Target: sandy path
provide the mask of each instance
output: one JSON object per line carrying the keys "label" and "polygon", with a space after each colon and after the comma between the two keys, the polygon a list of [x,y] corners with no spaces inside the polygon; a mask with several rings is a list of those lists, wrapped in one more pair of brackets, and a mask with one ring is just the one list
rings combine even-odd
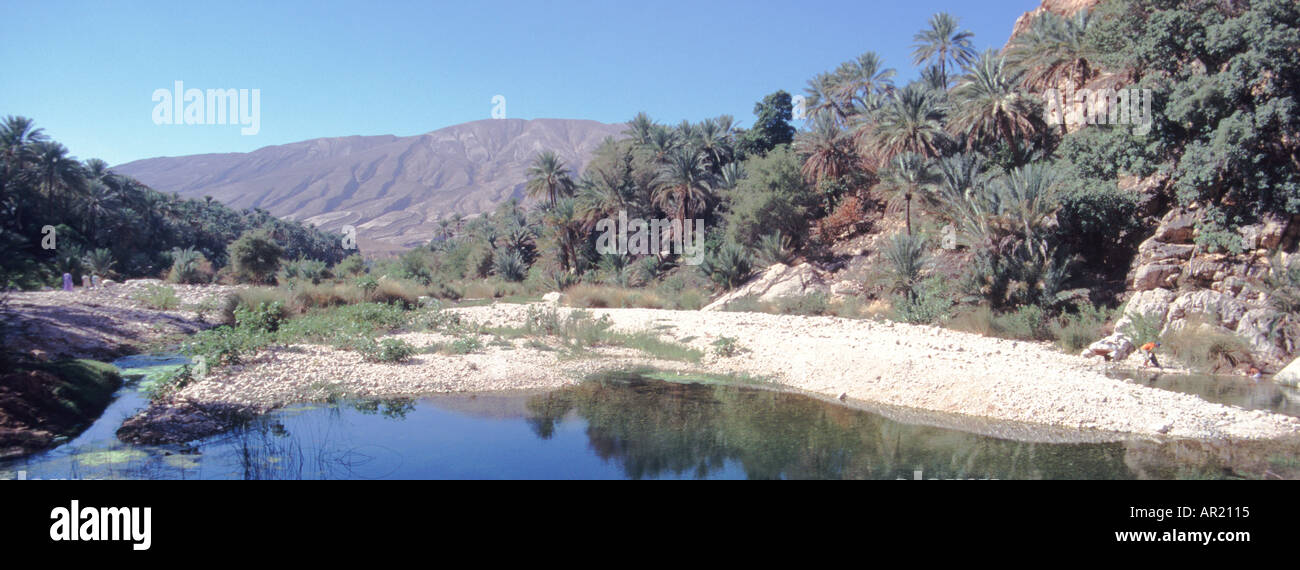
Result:
{"label": "sandy path", "polygon": [[[1100,363],[1061,353],[1047,345],[1003,340],[929,327],[828,317],[638,309],[590,310],[594,317],[608,315],[616,329],[630,331],[652,330],[707,352],[700,366],[647,359],[641,352],[604,347],[589,358],[566,358],[559,352],[529,348],[527,340],[514,339],[509,346],[487,346],[482,352],[456,356],[421,354],[402,364],[367,363],[354,353],[315,346],[296,346],[264,352],[246,365],[219,370],[182,390],[173,402],[216,403],[264,409],[299,401],[319,400],[331,394],[383,397],[445,392],[551,388],[571,384],[596,371],[642,366],[762,376],[786,387],[843,400],[858,407],[891,406],[1072,430],[1098,435],[1116,433],[1208,439],[1267,439],[1300,434],[1300,419],[1206,402],[1198,397],[1132,384],[1104,376]],[[529,307],[515,303],[454,309],[472,320],[489,325],[522,325]],[[723,335],[737,338],[745,353],[726,358],[715,355],[711,344]],[[419,346],[451,339],[438,333],[405,333],[397,336]]]}

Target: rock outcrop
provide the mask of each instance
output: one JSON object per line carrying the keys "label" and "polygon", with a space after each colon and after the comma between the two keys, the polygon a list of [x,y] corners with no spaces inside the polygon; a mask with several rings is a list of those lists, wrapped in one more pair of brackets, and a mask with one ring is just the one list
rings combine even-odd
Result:
{"label": "rock outcrop", "polygon": [[[1134,313],[1144,315],[1164,332],[1179,330],[1190,322],[1234,333],[1248,345],[1256,364],[1272,368],[1287,362],[1288,353],[1273,333],[1280,313],[1270,307],[1268,293],[1260,284],[1269,269],[1269,258],[1275,251],[1294,249],[1300,220],[1271,218],[1238,229],[1241,253],[1210,252],[1196,242],[1201,213],[1195,209],[1175,208],[1162,215],[1152,236],[1140,244],[1128,278],[1128,288],[1133,293],[1116,325],[1116,331],[1123,333],[1130,330]],[[1130,182],[1132,189],[1140,186]]]}
{"label": "rock outcrop", "polygon": [[833,290],[842,292],[853,287],[851,283],[838,282],[832,287],[830,274],[807,263],[791,266],[779,263],[769,267],[761,274],[740,287],[707,305],[703,310],[710,311],[723,310],[729,304],[739,299],[748,297],[766,302],[770,302],[789,297],[795,297],[817,293],[830,294]]}
{"label": "rock outcrop", "polygon": [[1300,357],[1294,360],[1274,377],[1275,381],[1284,385],[1300,387]]}

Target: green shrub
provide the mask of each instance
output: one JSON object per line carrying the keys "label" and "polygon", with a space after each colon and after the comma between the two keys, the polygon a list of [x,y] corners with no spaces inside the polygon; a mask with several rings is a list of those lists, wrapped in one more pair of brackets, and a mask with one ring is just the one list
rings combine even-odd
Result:
{"label": "green shrub", "polygon": [[1051,333],[1047,313],[1042,307],[1035,305],[1028,305],[1019,308],[1015,311],[998,315],[995,320],[995,324],[1000,337],[1022,340],[1043,340],[1051,338]]}
{"label": "green shrub", "polygon": [[170,287],[152,284],[147,284],[143,290],[134,294],[133,298],[143,303],[147,306],[159,310],[173,310],[179,307],[180,301],[176,293],[174,288]]}
{"label": "green shrub", "polygon": [[719,246],[707,251],[699,267],[700,272],[715,283],[728,290],[733,289],[744,283],[752,273],[753,269],[749,254],[745,248],[732,242],[726,242]]}
{"label": "green shrub", "polygon": [[348,256],[336,264],[333,272],[336,276],[350,278],[355,277],[365,272],[366,268],[363,258],[358,254],[355,253]]}
{"label": "green shrub", "polygon": [[1077,353],[1085,348],[1103,336],[1104,329],[1109,318],[1108,311],[1091,305],[1083,305],[1074,313],[1068,313],[1061,316],[1051,324],[1051,331],[1059,348],[1068,353]]}
{"label": "green shrub", "polygon": [[740,345],[738,339],[734,337],[725,336],[721,336],[711,344],[714,348],[714,353],[719,356],[725,358],[734,356],[748,350]]}
{"label": "green shrub", "polygon": [[897,295],[893,298],[893,312],[895,320],[915,324],[932,324],[940,321],[948,315],[953,303],[944,292],[942,279],[937,278],[931,278],[913,287],[910,292]]}
{"label": "green shrub", "polygon": [[288,316],[284,305],[280,300],[267,303],[261,303],[251,308],[242,305],[237,307],[234,312],[235,321],[238,327],[251,329],[263,332],[274,332],[278,330],[280,325]]}
{"label": "green shrub", "polygon": [[1184,326],[1170,331],[1162,340],[1162,348],[1167,351],[1178,361],[1194,371],[1211,373],[1226,369],[1230,370],[1241,364],[1250,363],[1252,358],[1249,344],[1236,334],[1221,327],[1210,325],[1196,319],[1188,319]]}
{"label": "green shrub", "polygon": [[415,352],[415,347],[400,339],[385,339],[377,342],[371,340],[360,345],[358,350],[366,361],[389,363],[399,363],[408,360]]}
{"label": "green shrub", "polygon": [[251,230],[244,233],[228,247],[228,253],[233,271],[238,278],[255,283],[265,283],[276,273],[280,266],[280,259],[285,252],[267,230]]}
{"label": "green shrub", "polygon": [[792,242],[789,237],[783,235],[779,229],[772,233],[762,236],[755,246],[755,257],[761,262],[766,265],[791,263],[794,257]]}
{"label": "green shrub", "polygon": [[379,286],[379,281],[371,275],[367,274],[357,278],[355,282],[356,287],[364,293],[366,299],[370,300],[373,293]]}
{"label": "green shrub", "polygon": [[502,252],[498,252],[493,261],[493,272],[502,279],[512,282],[522,282],[527,276],[528,267],[523,258],[517,251],[512,251],[507,253]]}
{"label": "green shrub", "polygon": [[918,235],[911,235],[904,233],[899,233],[890,237],[883,248],[882,253],[888,265],[892,279],[892,288],[897,293],[910,293],[919,282],[921,272],[926,260],[925,239]]}
{"label": "green shrub", "polygon": [[830,303],[826,294],[818,292],[808,294],[781,298],[776,303],[776,309],[779,314],[807,315],[813,316],[830,314]]}
{"label": "green shrub", "polygon": [[1131,311],[1127,314],[1129,321],[1120,332],[1124,334],[1138,346],[1151,342],[1160,341],[1160,336],[1163,326],[1162,319],[1154,315],[1149,315],[1135,311]]}
{"label": "green shrub", "polygon": [[215,274],[210,263],[200,252],[192,248],[178,249],[172,252],[172,264],[168,274],[168,280],[174,283],[187,284],[209,283]]}
{"label": "green shrub", "polygon": [[284,263],[280,273],[280,280],[286,283],[308,282],[313,285],[319,284],[324,279],[330,277],[326,262],[304,258],[299,258],[294,261]]}
{"label": "green shrub", "polygon": [[562,322],[557,309],[553,307],[549,307],[542,309],[536,307],[530,306],[526,312],[525,325],[525,330],[530,334],[537,334],[551,336],[558,334],[560,330]]}

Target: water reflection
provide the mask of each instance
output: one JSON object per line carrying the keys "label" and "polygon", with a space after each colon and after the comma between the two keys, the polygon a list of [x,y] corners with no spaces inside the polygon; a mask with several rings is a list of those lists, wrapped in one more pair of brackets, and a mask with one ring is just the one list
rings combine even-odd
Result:
{"label": "water reflection", "polygon": [[[1038,438],[1023,441],[901,421],[801,395],[725,385],[670,383],[629,374],[614,374],[564,389],[521,394],[457,394],[422,399],[374,400],[296,407],[263,416],[241,429],[188,446],[129,446],[108,437],[88,440],[0,466],[0,479],[24,469],[28,478],[262,479],[507,478],[556,479],[653,478],[848,479],[912,479],[918,471],[924,479],[1051,479],[1300,478],[1300,442],[1247,443],[1122,441],[1094,443],[1047,443]],[[91,433],[112,434],[113,425]]]}
{"label": "water reflection", "polygon": [[718,385],[674,384],[624,376],[592,381],[529,400],[530,422],[538,436],[548,438],[558,422],[571,413],[585,422],[591,450],[603,459],[619,463],[627,477],[636,479],[666,476],[708,477],[730,464],[739,465],[747,479],[879,479],[910,478],[919,470],[925,478],[1107,479],[1132,477],[1124,462],[1125,448],[1122,443],[1078,444],[1050,444],[1009,441],[933,427],[902,424],[885,418],[795,394]]}
{"label": "water reflection", "polygon": [[1114,371],[1113,376],[1131,382],[1157,388],[1199,396],[1208,401],[1241,407],[1250,410],[1260,410],[1300,417],[1300,390],[1278,384],[1266,379],[1257,380],[1241,376],[1226,376],[1183,374],[1168,374],[1156,371]]}

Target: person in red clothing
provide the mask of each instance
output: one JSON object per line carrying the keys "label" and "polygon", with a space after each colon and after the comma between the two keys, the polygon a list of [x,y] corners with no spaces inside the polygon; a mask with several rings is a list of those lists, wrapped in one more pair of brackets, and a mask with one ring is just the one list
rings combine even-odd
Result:
{"label": "person in red clothing", "polygon": [[1156,348],[1160,347],[1161,343],[1152,341],[1154,342],[1149,342],[1141,346],[1140,349],[1146,354],[1146,365],[1149,366],[1153,365],[1158,368],[1162,368],[1157,359],[1155,353]]}

